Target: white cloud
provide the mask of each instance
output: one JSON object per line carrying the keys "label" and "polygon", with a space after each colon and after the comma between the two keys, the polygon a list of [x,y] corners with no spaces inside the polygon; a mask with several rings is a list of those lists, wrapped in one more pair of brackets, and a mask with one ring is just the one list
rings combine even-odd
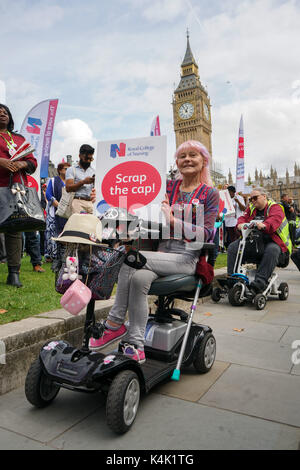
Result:
{"label": "white cloud", "polygon": [[235,83],[241,89],[241,97],[270,96],[276,94],[280,96],[286,92],[285,87],[298,78],[296,64],[298,54],[296,45],[299,41],[299,31],[300,11],[295,1],[287,1],[280,5],[276,5],[273,1],[267,0],[244,1],[233,13],[225,12],[216,15],[204,21],[204,43],[201,49],[202,36],[197,36],[193,42],[201,53],[202,73],[207,81],[213,81],[224,76],[223,83],[228,79]]}
{"label": "white cloud", "polygon": [[72,119],[58,122],[56,126],[56,134],[60,139],[55,138],[52,143],[51,150],[51,160],[57,165],[67,155],[73,155],[73,161],[76,161],[79,153],[79,149],[82,144],[87,144],[92,145],[95,149],[96,141],[90,128],[87,123],[79,119]]}
{"label": "white cloud", "polygon": [[65,139],[73,139],[77,141],[84,139],[88,139],[88,140],[92,139],[92,132],[88,125],[84,122],[78,119],[71,119],[73,120],[68,120],[57,123],[56,130],[59,136]]}
{"label": "white cloud", "polygon": [[48,4],[47,6],[47,1],[41,0],[32,4],[24,0],[19,0],[12,2],[8,0],[1,0],[0,10],[1,24],[1,32],[6,33],[10,31],[10,22],[13,21],[13,31],[15,35],[19,32],[26,33],[34,31],[44,31],[50,28],[58,22],[62,20],[64,16],[64,11],[62,7],[58,5]]}
{"label": "white cloud", "polygon": [[143,16],[147,19],[151,21],[156,22],[166,21],[171,22],[186,10],[186,4],[184,0],[151,0],[146,8],[143,9]]}
{"label": "white cloud", "polygon": [[6,102],[6,86],[4,81],[0,80],[0,103],[5,104]]}

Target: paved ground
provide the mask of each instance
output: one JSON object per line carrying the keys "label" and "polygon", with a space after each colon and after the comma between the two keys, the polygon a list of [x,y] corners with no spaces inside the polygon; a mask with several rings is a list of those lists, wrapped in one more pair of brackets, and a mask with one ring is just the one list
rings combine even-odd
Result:
{"label": "paved ground", "polygon": [[100,395],[87,396],[62,390],[50,408],[42,410],[33,409],[25,399],[23,387],[0,397],[0,449],[103,449],[107,450],[160,449],[172,450],[183,449],[300,449],[300,366],[292,363],[292,343],[300,338],[300,274],[292,264],[287,269],[280,271],[280,278],[289,282],[290,294],[288,301],[270,300],[263,311],[256,311],[253,306],[232,307],[225,300],[216,305],[210,301],[198,307],[196,320],[212,326],[217,342],[217,359],[211,373],[197,376],[192,369],[181,376],[180,383],[171,382],[158,387],[142,400],[136,421],[132,429],[124,436],[116,436],[107,428],[105,420],[105,403]]}

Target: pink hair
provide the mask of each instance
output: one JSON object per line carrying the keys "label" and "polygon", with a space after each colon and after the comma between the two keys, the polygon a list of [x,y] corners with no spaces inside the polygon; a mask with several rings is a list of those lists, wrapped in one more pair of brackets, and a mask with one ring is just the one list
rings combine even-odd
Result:
{"label": "pink hair", "polygon": [[[175,158],[176,160],[180,153],[185,152],[192,149],[198,152],[202,155],[204,163],[203,167],[200,173],[200,182],[205,184],[213,188],[213,184],[210,173],[210,163],[211,157],[207,149],[201,142],[193,140],[189,140],[182,143],[177,149],[175,153]],[[180,172],[177,178],[180,179]]]}

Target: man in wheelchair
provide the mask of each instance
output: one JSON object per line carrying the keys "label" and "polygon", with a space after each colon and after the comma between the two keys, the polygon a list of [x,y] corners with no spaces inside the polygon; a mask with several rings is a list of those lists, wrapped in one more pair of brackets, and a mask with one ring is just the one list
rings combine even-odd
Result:
{"label": "man in wheelchair", "polygon": [[[250,289],[256,293],[263,292],[267,285],[268,281],[276,266],[284,267],[287,266],[292,249],[292,243],[290,238],[288,222],[281,206],[268,198],[264,188],[255,188],[251,193],[249,201],[251,202],[243,215],[237,220],[237,227],[240,231],[244,224],[248,224],[252,221],[256,221],[256,226],[261,236],[259,237],[262,244],[261,250],[257,249],[257,261],[258,267],[254,281],[251,282]],[[228,246],[227,270],[228,275],[232,275],[239,246],[239,240],[237,240]],[[255,262],[252,258],[251,262]],[[244,259],[249,262],[250,260]]]}
{"label": "man in wheelchair", "polygon": [[[214,226],[219,204],[219,195],[217,190],[213,188],[209,168],[210,156],[207,150],[199,141],[189,141],[180,145],[175,154],[176,162],[179,172],[179,178],[173,181],[167,181],[167,193],[165,199],[162,203],[162,210],[170,227],[170,237],[159,241],[158,251],[141,252],[146,258],[146,263],[141,269],[137,269],[127,264],[123,264],[119,274],[115,302],[104,325],[104,332],[100,339],[90,338],[90,349],[101,349],[117,339],[124,337],[122,343],[123,354],[141,363],[145,361],[144,345],[145,331],[148,318],[148,302],[147,298],[152,282],[161,277],[177,273],[189,275],[194,275],[201,250],[189,247],[190,240],[195,233],[204,242],[211,240],[214,234]],[[180,206],[183,210],[186,206],[191,213],[191,221],[185,222],[184,211],[175,211],[180,217],[174,215],[174,205]],[[201,226],[196,223],[196,211],[202,205],[204,216]],[[124,324],[127,310],[129,315],[129,329]],[[180,240],[173,234],[181,232]]]}

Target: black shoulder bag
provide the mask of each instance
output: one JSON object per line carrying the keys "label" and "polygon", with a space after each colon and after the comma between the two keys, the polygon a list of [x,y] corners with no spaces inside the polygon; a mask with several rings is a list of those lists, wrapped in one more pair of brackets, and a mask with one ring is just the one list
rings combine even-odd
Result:
{"label": "black shoulder bag", "polygon": [[16,182],[12,183],[12,174],[10,177],[10,182],[8,187],[0,187],[0,233],[4,233],[34,231],[45,230],[46,226],[45,221],[44,212],[39,199],[38,194],[35,188],[26,187],[21,173],[20,174],[21,183]]}

